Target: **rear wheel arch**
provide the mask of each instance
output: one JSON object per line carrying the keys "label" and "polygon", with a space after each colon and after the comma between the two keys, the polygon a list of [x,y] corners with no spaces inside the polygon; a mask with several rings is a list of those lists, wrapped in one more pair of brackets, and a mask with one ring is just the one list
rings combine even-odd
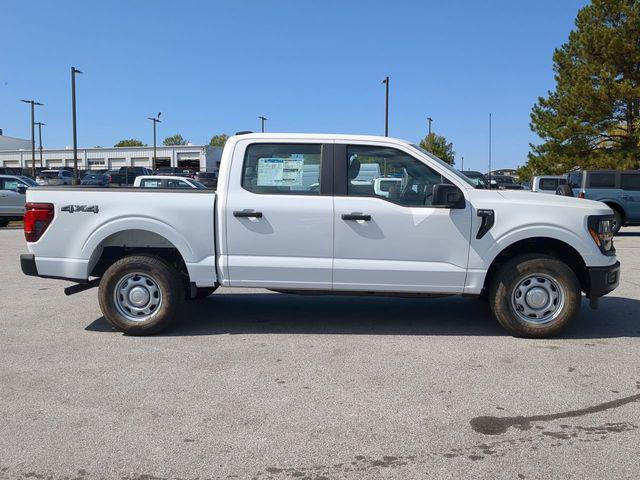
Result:
{"label": "rear wheel arch", "polygon": [[90,258],[88,271],[90,276],[99,277],[114,263],[125,257],[138,254],[149,255],[161,258],[173,266],[176,270],[184,275],[187,286],[189,282],[189,274],[183,253],[170,241],[162,235],[148,230],[138,229],[128,229],[118,231],[107,236],[98,243],[93,250]]}

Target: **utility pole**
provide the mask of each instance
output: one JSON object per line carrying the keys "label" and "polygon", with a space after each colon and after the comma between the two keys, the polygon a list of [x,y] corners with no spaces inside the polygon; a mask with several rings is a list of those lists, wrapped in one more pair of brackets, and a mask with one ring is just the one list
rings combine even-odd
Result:
{"label": "utility pole", "polygon": [[264,133],[265,131],[265,123],[268,119],[267,118],[263,116],[262,116],[257,117],[261,120],[261,132]]}
{"label": "utility pole", "polygon": [[492,115],[493,114],[489,113],[489,159],[489,172],[488,174],[489,188],[491,188],[491,179],[492,175],[491,171],[492,167]]}
{"label": "utility pole", "polygon": [[461,159],[461,171],[464,171],[464,156],[462,156]]}
{"label": "utility pole", "polygon": [[157,154],[156,150],[157,146],[156,133],[156,127],[157,123],[161,123],[160,119],[161,113],[162,112],[159,112],[156,117],[149,117],[147,118],[153,122],[153,151],[152,168],[155,172],[156,166],[156,160]]}
{"label": "utility pole", "polygon": [[74,185],[78,184],[78,168],[77,145],[77,134],[76,111],[76,99],[75,78],[76,74],[80,74],[84,73],[72,66],[71,69],[72,110],[72,119],[73,141],[74,177]]}
{"label": "utility pole", "polygon": [[39,141],[40,162],[40,167],[43,168],[43,155],[42,134],[42,126],[44,126],[47,124],[40,122],[35,122],[36,125],[38,125]]}
{"label": "utility pole", "polygon": [[36,175],[35,164],[35,119],[34,121],[35,113],[35,105],[42,106],[43,104],[38,102],[34,100],[26,100],[22,99],[21,102],[30,104],[31,108],[31,133],[32,155],[32,176],[35,180]]}
{"label": "utility pole", "polygon": [[389,76],[386,76],[382,83],[385,84],[385,136],[388,136],[388,126],[389,106],[389,89],[390,81]]}
{"label": "utility pole", "polygon": [[432,131],[432,123],[433,119],[431,117],[427,117],[428,127],[428,135],[431,135]]}

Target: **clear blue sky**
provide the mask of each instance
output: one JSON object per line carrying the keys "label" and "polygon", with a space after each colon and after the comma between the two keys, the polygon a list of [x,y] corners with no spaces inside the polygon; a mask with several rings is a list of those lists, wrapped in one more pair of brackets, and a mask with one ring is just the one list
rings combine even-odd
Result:
{"label": "clear blue sky", "polygon": [[525,162],[529,142],[537,140],[529,128],[529,112],[537,97],[553,88],[552,51],[566,40],[577,12],[586,0],[486,1],[353,1],[339,0],[245,1],[63,1],[3,0],[0,36],[0,126],[7,135],[30,138],[28,108],[18,100],[32,97],[46,104],[37,110],[37,120],[48,123],[43,132],[45,147],[71,146],[70,65],[74,65],[86,73],[78,77],[79,146],[111,146],[121,138],[136,138],[151,144],[151,123],[146,118],[162,110],[159,138],[179,132],[192,143],[206,143],[214,133],[259,129],[258,115],[268,116],[267,131],[383,134],[384,124],[384,86],[380,83],[386,74],[391,77],[390,135],[416,141],[426,134],[426,116],[434,118],[433,129],[453,142],[458,157],[465,156],[465,167],[486,171],[488,112],[493,112],[493,164],[497,167],[512,167]]}

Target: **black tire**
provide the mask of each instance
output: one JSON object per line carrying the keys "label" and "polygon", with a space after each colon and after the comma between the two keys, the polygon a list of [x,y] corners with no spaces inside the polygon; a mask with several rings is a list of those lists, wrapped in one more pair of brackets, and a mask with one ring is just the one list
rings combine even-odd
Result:
{"label": "black tire", "polygon": [[[180,273],[166,261],[158,257],[147,255],[131,255],[117,261],[109,267],[101,279],[99,287],[99,301],[100,307],[107,321],[118,330],[130,335],[148,335],[160,332],[168,327],[174,320],[184,300],[184,289]],[[116,290],[124,292],[130,280],[132,284],[140,283],[138,294],[142,295],[142,302],[148,296],[149,300],[143,307],[155,309],[141,316],[141,320],[132,318],[140,313],[122,305],[126,303],[124,294],[118,294],[119,300],[116,300]],[[129,287],[129,293],[134,289]],[[131,293],[126,298],[131,299]],[[153,307],[155,301],[157,306]]]}
{"label": "black tire", "polygon": [[[574,272],[566,264],[555,258],[537,254],[517,256],[503,266],[496,274],[491,283],[489,290],[490,307],[496,319],[508,332],[517,337],[538,338],[547,338],[559,334],[577,314],[581,301],[581,290],[579,282]],[[540,318],[523,319],[527,312],[522,310],[520,314],[516,312],[529,297],[522,295],[522,290],[527,289],[537,291],[551,292],[551,296],[542,292],[542,299],[547,298],[547,304],[531,315],[540,315]],[[552,311],[545,320],[546,311]],[[554,304],[553,295],[558,295]],[[529,279],[529,284],[525,285]]]}
{"label": "black tire", "polygon": [[217,289],[217,287],[198,287],[197,289],[196,296],[190,300],[200,300],[208,297],[214,293]]}
{"label": "black tire", "polygon": [[0,219],[0,228],[9,226],[8,225],[10,220],[6,219]]}
{"label": "black tire", "polygon": [[614,235],[617,234],[623,225],[624,222],[623,217],[620,211],[616,208],[612,208],[614,216],[614,222],[612,228]]}
{"label": "black tire", "polygon": [[564,183],[564,185],[559,185],[556,191],[556,194],[559,195],[565,196],[572,197],[574,196],[572,187]]}

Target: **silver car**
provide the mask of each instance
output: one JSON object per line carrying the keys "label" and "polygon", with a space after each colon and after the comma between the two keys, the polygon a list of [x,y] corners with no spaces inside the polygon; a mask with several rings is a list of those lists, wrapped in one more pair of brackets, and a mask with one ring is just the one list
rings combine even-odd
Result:
{"label": "silver car", "polygon": [[71,185],[73,181],[73,172],[68,170],[60,169],[51,169],[49,170],[44,170],[39,173],[36,178],[37,185]]}
{"label": "silver car", "polygon": [[37,183],[28,177],[16,175],[0,175],[0,227],[5,227],[10,221],[23,219],[25,209],[26,189],[37,186]]}

